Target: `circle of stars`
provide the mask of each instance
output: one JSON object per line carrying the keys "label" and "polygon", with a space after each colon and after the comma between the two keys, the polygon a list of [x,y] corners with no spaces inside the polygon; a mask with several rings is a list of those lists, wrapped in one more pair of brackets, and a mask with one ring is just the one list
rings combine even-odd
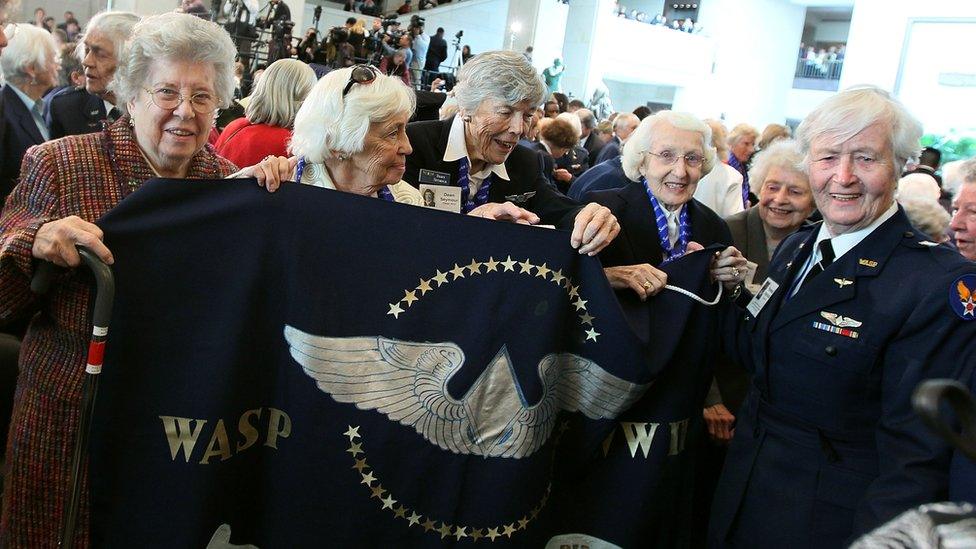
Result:
{"label": "circle of stars", "polygon": [[459,279],[494,273],[503,274],[509,272],[518,275],[533,276],[552,283],[565,290],[579,320],[583,333],[582,340],[596,342],[601,333],[595,330],[593,322],[596,318],[589,314],[586,307],[587,301],[582,298],[579,292],[580,288],[571,278],[564,276],[561,269],[552,269],[544,262],[538,265],[531,262],[529,258],[518,262],[508,255],[504,261],[497,261],[492,257],[480,262],[473,258],[469,264],[463,265],[454,262],[453,267],[442,272],[439,268],[430,278],[420,278],[417,287],[403,291],[403,296],[396,301],[388,304],[389,308],[387,314],[397,319],[412,306],[423,299],[429,293]]}
{"label": "circle of stars", "polygon": [[[354,460],[353,468],[361,477],[360,483],[366,486],[370,493],[370,499],[376,499],[382,510],[387,510],[397,519],[406,521],[408,529],[416,526],[433,535],[439,535],[440,539],[453,538],[457,541],[466,538],[476,542],[483,541],[493,542],[500,538],[510,538],[520,530],[525,530],[531,522],[535,520],[547,503],[551,493],[551,483],[547,486],[544,494],[540,501],[530,512],[513,522],[492,527],[475,528],[471,526],[455,525],[426,516],[402,504],[380,483],[380,479],[374,475],[375,471],[368,463],[361,436],[359,432],[360,426],[351,426],[342,434],[349,439],[349,447],[346,451]],[[563,422],[560,426],[555,438],[556,445],[569,427],[567,422]]]}

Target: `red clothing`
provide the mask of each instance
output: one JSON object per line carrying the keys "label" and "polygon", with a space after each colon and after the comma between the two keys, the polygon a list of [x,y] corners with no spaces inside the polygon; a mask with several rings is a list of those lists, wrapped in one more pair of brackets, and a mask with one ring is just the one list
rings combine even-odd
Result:
{"label": "red clothing", "polygon": [[255,165],[268,155],[287,156],[287,147],[292,135],[292,131],[286,128],[264,124],[252,124],[245,118],[238,118],[227,125],[219,137],[215,146],[217,154],[229,160],[238,166],[247,167]]}
{"label": "red clothing", "polygon": [[389,76],[399,77],[408,87],[412,87],[410,72],[404,64],[394,64],[392,60],[392,56],[386,56],[381,59],[379,68],[380,72]]}
{"label": "red clothing", "polygon": [[[69,488],[70,464],[79,414],[88,343],[92,328],[90,313],[94,287],[82,268],[70,271],[57,280],[46,298],[39,299],[28,288],[37,263],[31,255],[37,229],[46,222],[74,215],[92,223],[155,175],[138,147],[126,115],[101,132],[70,136],[30,148],[23,160],[20,183],[13,190],[0,217],[0,319],[14,318],[38,309],[22,342],[12,422],[8,436],[0,540],[5,547],[56,547]],[[224,177],[236,171],[236,166],[217,156],[208,144],[192,158],[187,177],[209,179]],[[78,547],[88,547],[88,475],[82,477],[82,493],[76,542]]]}

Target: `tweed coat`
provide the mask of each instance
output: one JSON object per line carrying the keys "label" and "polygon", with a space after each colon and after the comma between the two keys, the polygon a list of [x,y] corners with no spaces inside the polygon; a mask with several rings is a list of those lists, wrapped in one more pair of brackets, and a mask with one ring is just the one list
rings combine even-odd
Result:
{"label": "tweed coat", "polygon": [[[90,308],[93,295],[91,277],[82,268],[61,276],[43,300],[36,298],[28,288],[35,264],[31,251],[37,230],[43,223],[74,215],[92,223],[155,175],[139,150],[126,116],[101,132],[66,137],[30,148],[23,160],[21,181],[10,195],[0,219],[0,319],[35,310],[40,312],[31,323],[22,344],[12,422],[8,438],[0,537],[5,547],[54,547],[57,543],[64,506],[69,493],[70,459],[79,411],[88,340],[91,330]],[[222,178],[234,172],[237,168],[207,146],[193,157],[188,178]],[[88,497],[82,496],[78,538],[88,544]],[[88,493],[87,472],[83,481],[83,495]]]}

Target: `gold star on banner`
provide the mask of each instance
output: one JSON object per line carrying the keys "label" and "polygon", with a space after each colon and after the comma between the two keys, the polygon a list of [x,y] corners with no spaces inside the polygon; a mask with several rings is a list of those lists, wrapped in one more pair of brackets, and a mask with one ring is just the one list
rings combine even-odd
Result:
{"label": "gold star on banner", "polygon": [[587,340],[591,340],[595,342],[596,342],[598,336],[601,335],[600,333],[591,328],[590,330],[586,331],[587,336],[586,337]]}
{"label": "gold star on banner", "polygon": [[355,465],[351,468],[355,469],[361,473],[363,469],[364,469],[369,467],[367,463],[365,458],[361,459],[357,459]]}
{"label": "gold star on banner", "polygon": [[405,291],[405,297],[400,300],[407,304],[408,308],[413,302],[419,300],[416,296],[416,291]]}
{"label": "gold star on banner", "polygon": [[449,271],[454,277],[453,281],[464,277],[464,268],[459,266],[455,262],[454,269]]}
{"label": "gold star on banner", "polygon": [[467,527],[456,526],[453,535],[458,540],[462,539],[460,538],[469,537],[466,531]]}
{"label": "gold star on banner", "polygon": [[501,536],[500,535],[498,531],[498,528],[489,528],[487,531],[486,537],[487,537],[492,541],[494,541],[497,537]]}
{"label": "gold star on banner", "polygon": [[497,266],[499,263],[492,258],[494,257],[490,257],[488,261],[483,264],[486,266],[486,272],[497,272]]}
{"label": "gold star on banner", "polygon": [[420,519],[422,518],[422,515],[418,515],[416,512],[412,511],[409,517],[406,517],[406,521],[407,519],[409,523],[409,527],[414,525],[419,524]]}
{"label": "gold star on banner", "polygon": [[562,282],[565,278],[562,274],[561,269],[553,271],[553,275],[552,282],[556,283],[557,285],[561,285]]}
{"label": "gold star on banner", "polygon": [[480,272],[480,268],[482,264],[477,262],[473,258],[471,264],[467,265],[465,268],[469,270],[469,274],[473,275],[477,274],[481,274]]}
{"label": "gold star on banner", "polygon": [[596,318],[588,314],[588,312],[584,312],[584,314],[579,316],[582,324],[586,324],[592,326],[592,321]]}
{"label": "gold star on banner", "polygon": [[519,274],[526,273],[531,274],[531,271],[535,266],[529,262],[528,258],[524,261],[518,263],[520,270]]}
{"label": "gold star on banner", "polygon": [[378,499],[382,499],[384,493],[388,491],[384,489],[383,490],[382,485],[378,485],[375,487],[371,487],[371,498],[374,497]]}
{"label": "gold star on banner", "polygon": [[395,319],[398,319],[398,315],[405,311],[399,307],[399,302],[396,303],[390,304],[390,309],[387,314],[389,315],[393,315]]}
{"label": "gold star on banner", "polygon": [[427,292],[433,290],[430,284],[430,280],[420,279],[420,282],[416,290],[421,292],[421,296],[424,296]]}
{"label": "gold star on banner", "polygon": [[507,525],[504,526],[504,530],[501,535],[504,535],[510,538],[512,534],[516,532],[517,530],[514,525],[514,523]]}
{"label": "gold star on banner", "polygon": [[424,529],[425,532],[428,532],[434,530],[435,522],[428,519],[422,525]]}
{"label": "gold star on banner", "polygon": [[442,286],[444,284],[448,283],[447,274],[437,270],[437,274],[431,279],[437,283],[438,287]]}
{"label": "gold star on banner", "polygon": [[570,297],[578,297],[578,292],[579,286],[573,285],[572,285],[570,280],[568,278],[567,280],[567,289]]}
{"label": "gold star on banner", "polygon": [[388,509],[388,508],[392,509],[394,505],[397,501],[393,499],[391,495],[384,498],[380,498],[383,503],[382,509]]}
{"label": "gold star on banner", "polygon": [[484,537],[484,534],[482,534],[482,529],[479,528],[472,531],[471,536],[472,541],[477,541]]}
{"label": "gold star on banner", "polygon": [[371,488],[372,486],[371,487],[372,482],[377,481],[376,476],[375,478],[371,472],[370,473],[364,474],[361,473],[362,479],[361,484],[365,484]]}
{"label": "gold star on banner", "polygon": [[541,510],[541,506],[534,507],[530,515],[530,520],[535,520]]}
{"label": "gold star on banner", "polygon": [[510,271],[514,272],[514,266],[517,262],[513,260],[508,256],[506,261],[500,263],[504,266],[503,272],[507,272]]}
{"label": "gold star on banner", "polygon": [[537,267],[537,271],[536,276],[543,278],[545,280],[551,271],[552,270],[548,269],[546,263],[541,264],[543,265]]}
{"label": "gold star on banner", "polygon": [[407,509],[405,506],[397,506],[395,507],[394,508],[394,513],[396,518],[405,518]]}
{"label": "gold star on banner", "polygon": [[441,528],[436,529],[441,535],[441,539],[451,535],[452,526],[446,523],[442,523]]}
{"label": "gold star on banner", "polygon": [[586,305],[587,301],[583,300],[579,297],[573,304],[576,308],[577,311],[586,309],[585,305]]}
{"label": "gold star on banner", "polygon": [[349,425],[347,431],[342,434],[350,438],[350,442],[355,438],[360,438],[358,431],[360,426],[353,427]]}
{"label": "gold star on banner", "polygon": [[518,528],[524,530],[529,522],[529,519],[525,516],[523,516],[518,522],[519,525]]}
{"label": "gold star on banner", "polygon": [[354,457],[360,454],[364,453],[361,448],[361,443],[351,443],[350,448],[346,450]]}

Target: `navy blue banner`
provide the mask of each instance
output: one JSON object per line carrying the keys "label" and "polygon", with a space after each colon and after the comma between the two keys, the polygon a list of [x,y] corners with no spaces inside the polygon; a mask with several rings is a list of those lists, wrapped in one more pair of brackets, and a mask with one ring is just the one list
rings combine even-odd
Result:
{"label": "navy blue banner", "polygon": [[[623,445],[616,417],[644,397],[679,345],[646,344],[634,335],[596,259],[578,256],[565,232],[489,221],[292,184],[271,195],[246,181],[159,181],[149,182],[99,222],[114,257],[117,294],[97,404],[91,452],[92,533],[95,546],[222,547],[247,544],[260,547],[504,545],[541,547],[556,534],[599,529],[555,496],[565,492],[599,501],[601,492],[621,489],[576,482],[584,468],[604,459],[604,443]],[[677,343],[698,305],[674,293],[666,317],[654,325],[655,335]],[[670,265],[672,282],[707,295],[707,254],[693,254]],[[685,406],[663,396],[659,406]],[[683,418],[692,412],[678,409],[668,417]],[[673,428],[662,425],[659,433],[674,436]]]}

